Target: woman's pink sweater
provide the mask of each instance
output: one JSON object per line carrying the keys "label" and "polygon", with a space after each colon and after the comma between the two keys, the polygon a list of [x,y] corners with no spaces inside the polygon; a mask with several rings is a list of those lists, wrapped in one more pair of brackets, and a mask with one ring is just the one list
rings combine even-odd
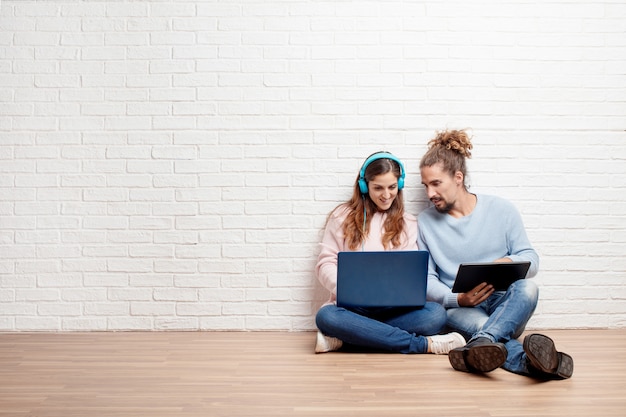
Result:
{"label": "woman's pink sweater", "polygon": [[[348,214],[347,207],[338,207],[331,215],[327,223],[321,243],[321,247],[316,266],[316,274],[319,281],[330,293],[330,298],[325,305],[336,302],[337,274],[337,254],[341,251],[349,251],[344,236],[342,225]],[[369,234],[363,245],[357,250],[370,251],[381,251],[385,250],[381,241],[384,230],[383,225],[387,214],[378,212],[371,217]],[[418,250],[417,239],[418,230],[416,217],[405,212],[404,217],[404,230],[400,245],[390,250]]]}

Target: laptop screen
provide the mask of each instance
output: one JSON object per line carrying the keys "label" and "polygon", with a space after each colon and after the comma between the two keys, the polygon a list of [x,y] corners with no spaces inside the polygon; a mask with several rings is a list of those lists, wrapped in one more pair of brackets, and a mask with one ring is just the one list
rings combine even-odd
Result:
{"label": "laptop screen", "polygon": [[420,307],[424,305],[426,300],[426,287],[428,268],[428,251],[379,251],[377,252],[339,252],[338,257],[337,296],[337,305],[343,307]]}

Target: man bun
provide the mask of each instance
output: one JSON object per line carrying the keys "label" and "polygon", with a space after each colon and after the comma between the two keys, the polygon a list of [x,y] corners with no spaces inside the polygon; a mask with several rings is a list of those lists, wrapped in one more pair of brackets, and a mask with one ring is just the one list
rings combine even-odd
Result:
{"label": "man bun", "polygon": [[471,150],[473,147],[471,139],[465,130],[446,130],[436,132],[436,137],[428,142],[429,149],[436,147],[441,147],[447,150],[451,150],[458,153],[465,158],[471,158]]}

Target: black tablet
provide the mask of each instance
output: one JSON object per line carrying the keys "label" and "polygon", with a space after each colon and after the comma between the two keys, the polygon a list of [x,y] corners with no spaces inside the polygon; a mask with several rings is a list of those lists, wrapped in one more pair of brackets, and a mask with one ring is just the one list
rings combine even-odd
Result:
{"label": "black tablet", "polygon": [[460,264],[452,290],[455,293],[463,293],[471,290],[482,282],[486,282],[493,285],[496,291],[505,291],[514,281],[525,278],[531,263],[526,261],[523,262],[507,262],[469,263]]}

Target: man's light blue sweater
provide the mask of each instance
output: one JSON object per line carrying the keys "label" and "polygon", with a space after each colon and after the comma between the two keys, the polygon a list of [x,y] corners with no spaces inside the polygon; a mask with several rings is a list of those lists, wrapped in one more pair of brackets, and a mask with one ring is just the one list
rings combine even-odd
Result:
{"label": "man's light blue sweater", "polygon": [[513,204],[500,197],[478,194],[476,207],[468,216],[456,218],[448,214],[440,213],[432,206],[418,215],[418,249],[430,251],[427,299],[438,302],[447,308],[458,307],[457,294],[450,292],[460,263],[479,262],[490,262],[506,256],[513,261],[528,261],[532,262],[526,278],[535,276],[538,270],[539,258],[529,241],[520,214]]}

